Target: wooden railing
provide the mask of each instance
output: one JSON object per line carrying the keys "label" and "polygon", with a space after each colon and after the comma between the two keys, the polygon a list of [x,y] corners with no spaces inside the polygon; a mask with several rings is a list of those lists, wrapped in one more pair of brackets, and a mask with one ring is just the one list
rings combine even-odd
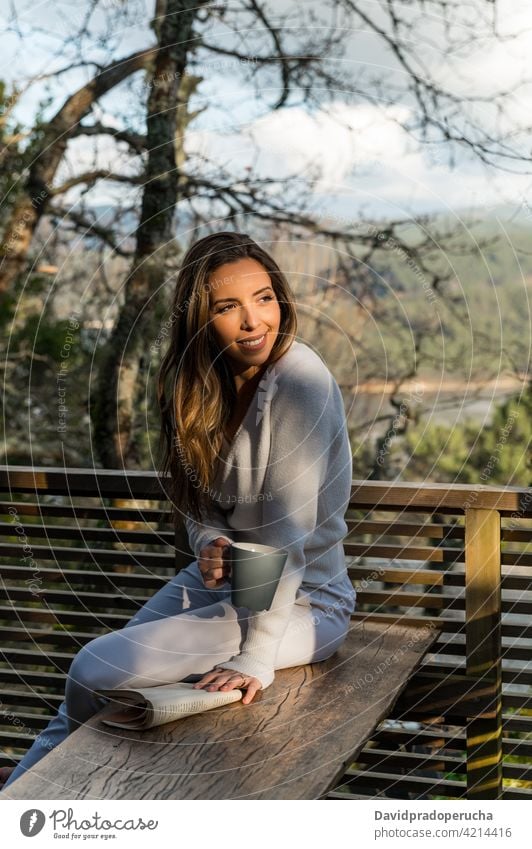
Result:
{"label": "wooden railing", "polygon": [[[442,628],[433,652],[426,656],[401,697],[330,797],[447,798],[530,798],[532,794],[532,716],[530,709],[532,615],[532,489],[354,481],[347,518],[349,533],[344,545],[350,574],[358,591],[355,618]],[[0,467],[0,568],[2,576],[0,630],[3,638],[1,715],[2,765],[22,755],[59,705],[72,655],[86,642],[105,630],[119,627],[179,568],[193,559],[183,526],[172,527],[165,494],[154,472]],[[370,680],[358,682],[360,687],[371,687]]]}
{"label": "wooden railing", "polygon": [[[507,779],[532,782],[529,746],[503,738],[503,729],[532,730],[529,720],[503,715],[503,708],[526,708],[530,695],[503,689],[503,680],[527,686],[532,680],[526,663],[532,620],[531,554],[519,549],[501,552],[501,542],[531,543],[532,529],[526,519],[532,515],[532,490],[462,485],[355,483],[349,507],[373,512],[427,513],[445,517],[444,523],[368,522],[365,518],[350,527],[351,533],[380,535],[368,545],[346,543],[346,554],[361,557],[389,558],[389,565],[379,577],[387,583],[401,583],[399,590],[359,594],[359,601],[368,604],[380,603],[379,613],[360,611],[354,615],[395,619],[385,608],[400,605],[397,615],[402,619],[426,625],[432,622],[444,627],[436,656],[424,666],[396,707],[401,719],[423,718],[425,724],[438,724],[439,714],[449,723],[466,726],[467,797],[498,798],[503,794],[503,750],[527,761],[524,768],[506,765]],[[393,564],[399,559],[429,563],[432,572],[398,569]],[[372,769],[368,774],[357,773],[359,786],[368,778],[370,787],[386,787],[392,774],[384,775],[380,786]],[[381,536],[409,537],[405,545],[380,544]],[[451,657],[465,653],[467,662],[456,673]],[[423,584],[424,592],[415,594],[403,593],[404,585]],[[448,772],[462,772],[462,765],[449,758]],[[417,544],[423,536],[438,542],[428,547]],[[438,780],[441,789],[453,790],[452,781]],[[422,605],[426,608],[423,616],[412,616],[412,610]],[[462,590],[460,596],[446,595],[446,587]],[[503,648],[502,635],[517,638]],[[503,675],[503,658],[514,665]],[[363,577],[358,567],[350,570],[353,577]],[[386,760],[399,764],[402,760],[391,755]],[[459,617],[446,619],[446,612],[459,613]],[[508,517],[508,527],[501,528],[501,519]],[[401,762],[416,765],[412,758]],[[514,793],[508,789],[505,795],[514,798]],[[372,751],[369,762],[376,762]],[[410,777],[408,786],[416,785]]]}

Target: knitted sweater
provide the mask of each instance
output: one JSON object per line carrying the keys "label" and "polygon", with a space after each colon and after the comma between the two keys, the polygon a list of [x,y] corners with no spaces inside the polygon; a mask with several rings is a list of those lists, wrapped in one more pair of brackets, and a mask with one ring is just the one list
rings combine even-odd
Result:
{"label": "knitted sweater", "polygon": [[191,547],[198,558],[201,549],[216,537],[223,536],[230,542],[254,542],[288,550],[289,554],[270,610],[249,615],[247,634],[240,653],[223,663],[224,667],[258,678],[265,689],[273,682],[277,650],[286,629],[293,604],[304,591],[342,580],[346,572],[342,541],[348,532],[344,516],[349,502],[352,476],[352,458],[341,391],[332,374],[318,355],[305,343],[294,341],[286,353],[266,369],[238,430],[230,444],[226,442],[220,454],[221,459],[211,494],[211,507],[199,524],[188,515],[185,520]]}

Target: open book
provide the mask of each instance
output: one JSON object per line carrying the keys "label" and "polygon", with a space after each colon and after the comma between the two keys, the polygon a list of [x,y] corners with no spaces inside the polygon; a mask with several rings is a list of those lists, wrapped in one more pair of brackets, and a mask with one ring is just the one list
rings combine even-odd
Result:
{"label": "open book", "polygon": [[239,689],[224,691],[207,691],[203,689],[193,689],[193,683],[180,682],[175,684],[168,684],[138,689],[124,689],[96,690],[96,694],[111,700],[107,712],[102,717],[102,722],[115,727],[134,729],[147,729],[191,715],[210,710],[242,699],[243,691]]}

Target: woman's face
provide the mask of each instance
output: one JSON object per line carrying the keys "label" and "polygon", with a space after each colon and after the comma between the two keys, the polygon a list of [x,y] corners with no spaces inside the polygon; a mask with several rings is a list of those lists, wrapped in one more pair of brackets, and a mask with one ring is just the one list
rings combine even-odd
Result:
{"label": "woman's face", "polygon": [[[244,381],[253,377],[268,360],[279,330],[281,318],[280,306],[272,286],[268,272],[259,262],[249,257],[221,265],[209,277],[210,319],[211,327],[218,345],[226,358],[230,361],[234,374]],[[259,339],[259,344],[255,347],[246,346],[245,341]]]}

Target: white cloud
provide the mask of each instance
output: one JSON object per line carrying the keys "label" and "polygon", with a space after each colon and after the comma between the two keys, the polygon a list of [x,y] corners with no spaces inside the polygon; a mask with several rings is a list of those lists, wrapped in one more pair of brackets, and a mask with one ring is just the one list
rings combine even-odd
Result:
{"label": "white cloud", "polygon": [[[487,102],[476,109],[477,117],[487,127],[497,126],[499,130],[508,129],[517,124],[529,126],[532,106],[532,84],[520,84],[531,79],[529,58],[532,53],[532,6],[528,0],[500,0],[490,8],[484,4],[483,15],[497,15],[491,22],[495,32],[484,23],[479,25],[477,34],[478,41],[470,40],[459,56],[454,56],[432,51],[425,58],[432,75],[452,92],[458,95],[487,98]],[[496,113],[492,101],[499,92],[510,92],[502,114]],[[463,40],[468,32],[461,33],[459,25],[456,32]]]}
{"label": "white cloud", "polygon": [[188,133],[186,144],[187,152],[205,154],[217,161],[231,164],[240,175],[242,167],[255,165],[259,176],[282,179],[292,174],[306,175],[311,169],[316,169],[320,176],[314,186],[316,191],[325,191],[344,183],[356,167],[368,167],[385,159],[399,161],[408,154],[409,143],[406,135],[396,121],[404,120],[409,112],[403,107],[380,108],[367,105],[353,106],[337,101],[326,110],[311,114],[302,108],[286,108],[262,116],[247,126],[244,132],[224,135],[205,130]]}

